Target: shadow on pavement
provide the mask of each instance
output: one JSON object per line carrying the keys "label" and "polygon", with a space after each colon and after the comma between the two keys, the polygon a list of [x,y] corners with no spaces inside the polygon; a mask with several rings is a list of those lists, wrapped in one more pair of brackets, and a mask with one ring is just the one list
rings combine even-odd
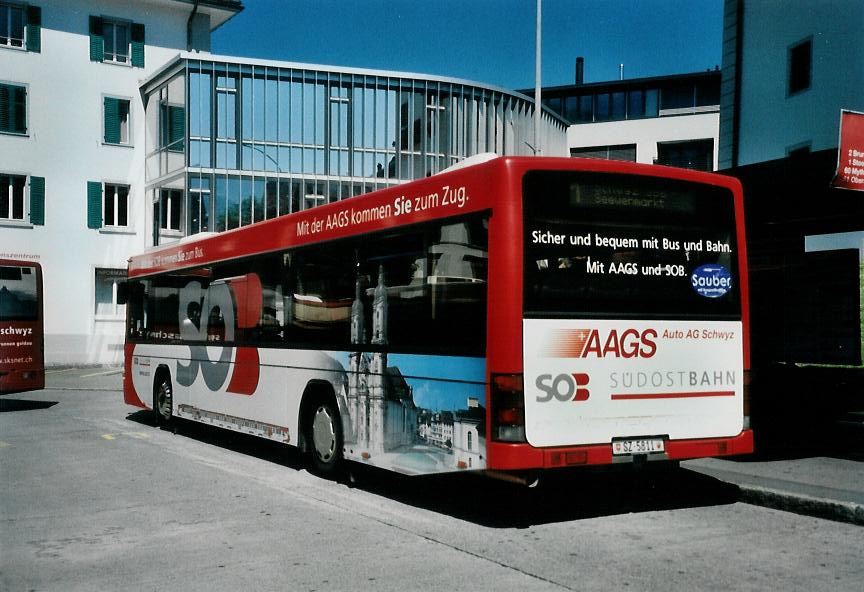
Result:
{"label": "shadow on pavement", "polygon": [[[538,485],[531,488],[470,473],[410,477],[349,462],[340,481],[347,486],[405,504],[494,528],[525,528],[534,525],[633,513],[732,504],[738,502],[739,488],[702,474],[675,467],[628,467],[624,470],[579,470],[551,471],[543,475]],[[298,471],[307,468],[303,456],[296,448],[242,434],[187,421],[175,421],[177,435],[254,457]],[[130,421],[156,427],[152,411],[138,411],[127,416]]]}
{"label": "shadow on pavement", "polygon": [[5,397],[0,397],[0,413],[5,412],[27,411],[47,409],[58,404],[58,401],[36,401],[17,399],[12,399]]}

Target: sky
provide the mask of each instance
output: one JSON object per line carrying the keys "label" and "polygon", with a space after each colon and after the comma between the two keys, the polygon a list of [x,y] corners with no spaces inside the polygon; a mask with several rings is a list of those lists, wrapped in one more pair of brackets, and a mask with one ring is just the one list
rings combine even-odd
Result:
{"label": "sky", "polygon": [[[213,33],[211,50],[214,54],[324,65],[388,70],[458,78],[510,89],[525,89],[534,87],[536,0],[244,0],[245,9]],[[576,56],[585,57],[585,83],[619,79],[619,64],[624,64],[625,79],[703,71],[721,65],[723,0],[542,0],[542,86],[573,84]]]}

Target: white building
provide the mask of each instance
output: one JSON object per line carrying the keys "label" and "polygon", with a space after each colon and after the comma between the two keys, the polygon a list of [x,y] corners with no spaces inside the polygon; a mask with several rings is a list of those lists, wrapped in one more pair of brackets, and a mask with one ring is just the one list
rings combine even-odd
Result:
{"label": "white building", "polygon": [[577,59],[576,84],[543,88],[542,93],[544,105],[561,116],[571,124],[567,131],[567,143],[571,156],[589,157],[661,164],[712,171],[718,168],[720,72],[715,70],[698,73],[612,81],[586,84],[582,83],[582,63]]}
{"label": "white building", "polygon": [[[525,140],[533,137],[533,103],[529,98],[505,89],[442,77],[213,56],[209,53],[211,32],[244,8],[239,0],[0,0],[0,196],[0,257],[39,260],[44,270],[46,365],[118,363],[122,356],[124,307],[117,304],[117,283],[124,277],[127,257],[147,247],[199,232],[224,230],[432,174],[466,157],[488,151],[504,155],[529,153]],[[546,155],[565,155],[565,122],[551,113],[543,113],[541,134]]]}
{"label": "white building", "polygon": [[147,246],[144,194],[145,116],[139,85],[181,50],[209,51],[210,32],[243,8],[238,0],[151,0],[37,1],[0,0],[0,192],[8,196],[8,208],[0,212],[0,257],[38,260],[44,269],[45,355],[48,364],[99,363],[120,359],[123,337],[123,310],[116,303],[116,281],[125,275],[126,258]]}

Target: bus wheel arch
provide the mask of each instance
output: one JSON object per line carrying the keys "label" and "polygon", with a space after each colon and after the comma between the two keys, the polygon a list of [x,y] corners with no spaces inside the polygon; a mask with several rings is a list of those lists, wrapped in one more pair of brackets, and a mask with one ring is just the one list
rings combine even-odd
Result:
{"label": "bus wheel arch", "polygon": [[344,440],[342,421],[336,396],[331,384],[323,381],[311,381],[305,389],[301,403],[299,419],[301,436],[300,443],[301,450],[305,453],[310,470],[317,474],[329,477],[336,476],[342,463]]}
{"label": "bus wheel arch", "polygon": [[156,370],[153,385],[153,411],[156,418],[157,425],[164,427],[170,425],[173,419],[173,386],[170,371],[166,365],[160,365]]}

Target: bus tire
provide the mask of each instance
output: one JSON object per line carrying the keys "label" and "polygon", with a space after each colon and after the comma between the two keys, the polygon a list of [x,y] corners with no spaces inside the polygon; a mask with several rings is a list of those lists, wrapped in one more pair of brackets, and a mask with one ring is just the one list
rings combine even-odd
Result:
{"label": "bus tire", "polygon": [[313,394],[307,406],[304,421],[304,432],[305,448],[308,458],[310,470],[319,475],[327,477],[336,477],[341,467],[343,454],[343,434],[341,418],[337,406],[333,397],[322,394]]}
{"label": "bus tire", "polygon": [[163,428],[169,427],[173,420],[173,390],[170,375],[167,370],[162,370],[157,372],[157,377],[154,382],[153,397],[153,408],[157,425]]}

